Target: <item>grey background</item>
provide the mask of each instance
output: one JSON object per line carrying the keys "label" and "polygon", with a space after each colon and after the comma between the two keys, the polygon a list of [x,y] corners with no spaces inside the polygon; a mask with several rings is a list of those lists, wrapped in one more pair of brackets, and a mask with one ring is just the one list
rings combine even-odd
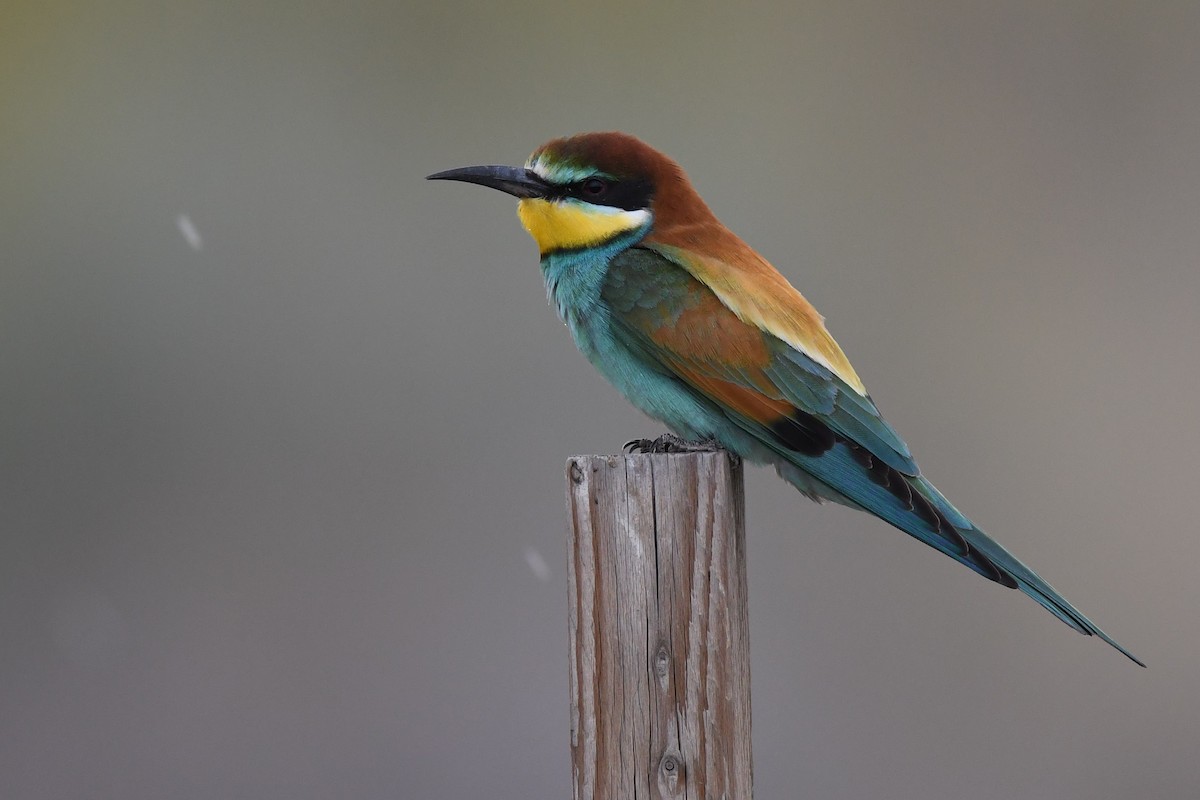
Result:
{"label": "grey background", "polygon": [[[1200,319],[1200,6],[1194,3],[430,3],[6,3],[0,34],[0,790],[2,798],[556,798],[569,792],[562,469],[569,453],[612,452],[630,437],[659,433],[590,370],[545,302],[532,244],[516,223],[512,199],[474,187],[424,183],[427,172],[473,163],[520,163],[541,140],[575,131],[616,128],[636,133],[680,160],[713,208],[811,298],[930,477],[961,507],[1151,665],[1143,672],[1100,642],[1078,636],[1037,608],[861,513],[810,504],[763,469],[747,475],[756,773],[759,797],[1178,798],[1200,796],[1200,652],[1196,522]],[[203,238],[197,250],[177,223],[182,214]]]}

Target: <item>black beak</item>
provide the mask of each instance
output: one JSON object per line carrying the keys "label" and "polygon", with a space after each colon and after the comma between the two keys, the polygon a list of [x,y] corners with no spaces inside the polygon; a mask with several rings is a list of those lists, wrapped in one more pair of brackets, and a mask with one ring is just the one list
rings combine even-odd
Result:
{"label": "black beak", "polygon": [[524,168],[503,166],[471,166],[444,171],[427,176],[427,180],[453,180],[477,184],[499,190],[520,198],[539,198],[547,196],[550,185],[535,173]]}

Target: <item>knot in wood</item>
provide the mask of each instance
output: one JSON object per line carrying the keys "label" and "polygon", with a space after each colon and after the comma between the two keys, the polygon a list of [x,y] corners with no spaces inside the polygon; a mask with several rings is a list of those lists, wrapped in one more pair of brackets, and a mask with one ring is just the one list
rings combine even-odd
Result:
{"label": "knot in wood", "polygon": [[680,797],[685,786],[684,768],[679,751],[672,749],[664,754],[658,766],[657,784],[659,789],[659,795],[665,798],[671,798]]}
{"label": "knot in wood", "polygon": [[671,659],[670,652],[665,644],[660,644],[654,656],[654,670],[656,675],[660,678],[666,678],[669,672]]}
{"label": "knot in wood", "polygon": [[670,796],[677,795],[685,780],[685,770],[681,755],[678,750],[673,749],[666,752],[660,761],[659,768],[658,782],[664,794]]}
{"label": "knot in wood", "polygon": [[578,462],[576,461],[571,461],[569,471],[570,480],[575,484],[580,484],[583,480],[583,472]]}

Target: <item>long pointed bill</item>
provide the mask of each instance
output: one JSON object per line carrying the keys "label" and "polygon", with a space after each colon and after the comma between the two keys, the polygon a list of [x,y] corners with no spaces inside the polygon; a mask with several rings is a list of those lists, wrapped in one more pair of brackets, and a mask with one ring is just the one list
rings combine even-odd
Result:
{"label": "long pointed bill", "polygon": [[545,197],[550,185],[535,173],[522,167],[496,166],[471,166],[444,171],[427,176],[427,180],[452,180],[472,183],[496,189],[520,198],[536,198]]}

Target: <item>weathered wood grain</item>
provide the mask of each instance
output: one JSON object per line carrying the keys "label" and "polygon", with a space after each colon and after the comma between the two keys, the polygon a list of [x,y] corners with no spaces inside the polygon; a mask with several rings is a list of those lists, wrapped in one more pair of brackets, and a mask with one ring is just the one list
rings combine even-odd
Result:
{"label": "weathered wood grain", "polygon": [[749,653],[742,471],[723,453],[571,457],[566,465],[570,544],[568,566],[570,651],[571,733],[574,797],[578,800],[631,800],[635,798],[750,800],[752,794]]}

